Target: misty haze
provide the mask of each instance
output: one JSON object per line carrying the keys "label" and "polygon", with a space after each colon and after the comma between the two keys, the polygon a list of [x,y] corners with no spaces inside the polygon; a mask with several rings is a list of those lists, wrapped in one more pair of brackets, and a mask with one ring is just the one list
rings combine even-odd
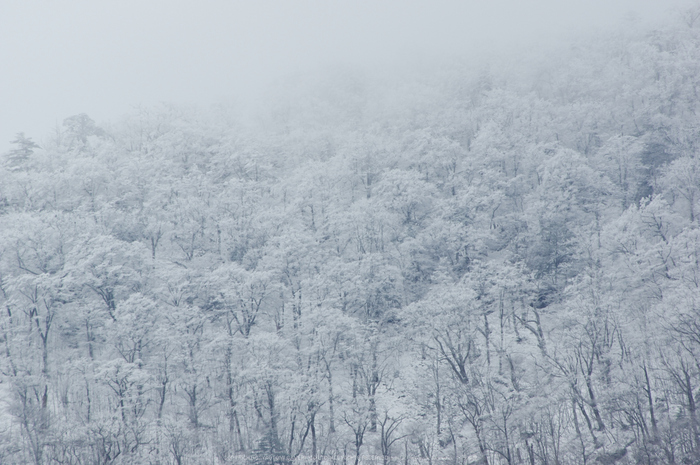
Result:
{"label": "misty haze", "polygon": [[0,308],[0,464],[141,465],[229,464],[254,465],[433,465],[700,464],[700,3],[693,1],[388,1],[88,1],[9,0],[0,5]]}

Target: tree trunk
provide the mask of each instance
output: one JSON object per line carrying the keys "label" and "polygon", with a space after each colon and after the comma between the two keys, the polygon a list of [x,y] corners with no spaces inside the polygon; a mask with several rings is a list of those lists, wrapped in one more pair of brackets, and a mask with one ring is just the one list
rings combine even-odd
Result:
{"label": "tree trunk", "polygon": [[654,441],[656,441],[658,437],[658,428],[656,420],[655,415],[652,396],[649,378],[647,368],[645,363],[643,369],[645,377],[645,389],[649,406],[649,410],[652,427],[652,433]]}
{"label": "tree trunk", "polygon": [[329,365],[327,363],[328,383],[328,390],[329,412],[329,433],[335,433],[334,412],[334,400],[332,378],[332,371]]}

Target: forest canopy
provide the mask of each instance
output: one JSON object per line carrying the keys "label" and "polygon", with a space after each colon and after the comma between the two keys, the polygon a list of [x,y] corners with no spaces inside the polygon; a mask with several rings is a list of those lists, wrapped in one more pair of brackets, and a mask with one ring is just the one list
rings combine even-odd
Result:
{"label": "forest canopy", "polygon": [[200,108],[165,104],[135,110],[118,122],[98,124],[85,114],[69,116],[45,142],[19,133],[0,165],[0,463],[14,464],[410,463],[549,464],[700,463],[700,231],[698,224],[700,193],[700,24],[690,11],[672,24],[654,29],[629,27],[614,34],[570,44],[547,58],[490,66],[459,64],[398,79],[382,79],[355,72],[331,72],[304,85],[281,84],[249,119],[231,104]]}

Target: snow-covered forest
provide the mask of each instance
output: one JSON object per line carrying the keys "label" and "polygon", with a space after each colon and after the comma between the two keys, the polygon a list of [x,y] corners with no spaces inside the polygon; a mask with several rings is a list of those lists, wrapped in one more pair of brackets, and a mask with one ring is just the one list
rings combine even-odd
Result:
{"label": "snow-covered forest", "polygon": [[528,55],[518,63],[461,64],[393,79],[354,72],[330,72],[308,83],[283,82],[249,115],[231,104],[204,109],[165,104],[137,109],[122,120],[99,125],[84,113],[68,117],[45,142],[20,133],[0,166],[0,464],[562,464],[700,463],[700,76],[700,18],[689,12],[658,28],[635,27],[566,45],[545,56]]}

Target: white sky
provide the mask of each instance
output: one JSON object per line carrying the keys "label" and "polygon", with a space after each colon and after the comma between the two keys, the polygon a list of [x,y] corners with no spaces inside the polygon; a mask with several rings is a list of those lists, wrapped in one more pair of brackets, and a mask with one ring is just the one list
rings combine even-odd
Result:
{"label": "white sky", "polygon": [[119,117],[133,107],[165,101],[204,104],[262,91],[269,82],[285,75],[328,65],[389,66],[422,56],[449,56],[486,48],[508,48],[533,39],[548,40],[567,32],[611,27],[634,11],[643,19],[660,15],[680,0],[191,0],[0,0],[0,152],[7,150],[16,132],[23,131],[39,142],[66,117],[85,112],[98,122]]}

